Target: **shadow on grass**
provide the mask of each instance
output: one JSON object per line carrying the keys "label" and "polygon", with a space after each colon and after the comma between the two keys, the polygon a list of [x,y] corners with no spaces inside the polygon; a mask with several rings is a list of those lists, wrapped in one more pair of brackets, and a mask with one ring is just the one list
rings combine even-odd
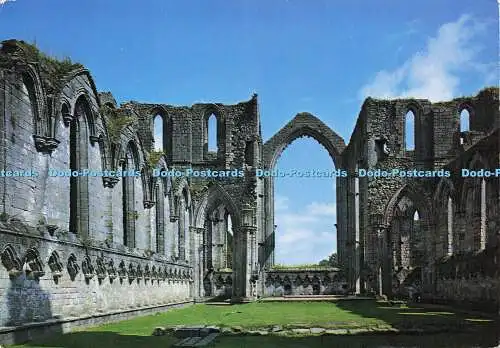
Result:
{"label": "shadow on grass", "polygon": [[[220,336],[208,347],[223,348],[252,348],[256,347],[263,348],[303,348],[334,347],[361,347],[365,348],[374,347],[432,347],[440,348],[444,346],[449,347],[491,347],[491,341],[482,336],[475,337],[467,334],[458,334],[452,336],[445,334],[418,336],[420,335],[360,335],[338,336],[292,337],[262,336]],[[111,348],[118,347],[122,348],[153,347],[171,347],[177,340],[171,336],[147,336],[123,335],[113,332],[77,332],[55,337],[49,341],[24,344],[22,347],[51,347],[55,348],[64,347],[80,348],[104,347]]]}
{"label": "shadow on grass", "polygon": [[281,337],[259,336],[221,337],[214,347],[219,348],[252,348],[256,347],[263,348],[313,348],[326,347],[330,348],[337,347],[368,348],[377,347],[381,348],[412,347],[438,348],[447,347],[467,348],[474,347],[492,347],[491,341],[482,337],[476,337],[465,334],[458,334],[451,337],[447,334],[427,335],[369,335],[361,334],[359,335],[353,335],[339,336],[327,335],[312,337]]}
{"label": "shadow on grass", "polygon": [[400,330],[422,330],[426,332],[433,332],[437,334],[453,333],[453,336],[459,333],[463,334],[472,339],[481,340],[477,344],[486,340],[489,345],[485,346],[497,346],[499,342],[500,320],[488,318],[481,318],[477,316],[457,313],[451,311],[425,308],[425,305],[421,306],[417,304],[411,305],[392,304],[388,302],[364,301],[349,301],[339,301],[334,304],[339,308],[360,315],[366,318],[375,318],[383,321],[390,325],[394,328]]}
{"label": "shadow on grass", "polygon": [[218,304],[225,303],[230,304],[229,300],[231,299],[227,296],[217,296],[209,299],[204,302],[206,304]]}
{"label": "shadow on grass", "polygon": [[172,336],[167,335],[163,336],[150,336],[124,335],[114,332],[108,332],[82,331],[80,332],[75,332],[49,338],[45,340],[30,342],[14,347],[51,347],[55,348],[64,347],[78,348],[103,347],[109,348],[116,347],[124,348],[141,347],[169,347],[178,340]]}

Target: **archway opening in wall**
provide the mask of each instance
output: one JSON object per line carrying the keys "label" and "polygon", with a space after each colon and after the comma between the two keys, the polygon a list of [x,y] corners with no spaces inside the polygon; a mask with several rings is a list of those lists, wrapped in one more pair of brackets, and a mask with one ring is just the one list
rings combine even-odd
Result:
{"label": "archway opening in wall", "polygon": [[164,152],[164,138],[163,121],[163,117],[159,114],[155,116],[153,123],[153,128],[154,146],[154,150],[160,152],[160,151]]}
{"label": "archway opening in wall", "polygon": [[465,142],[465,136],[463,133],[470,131],[470,114],[468,110],[464,108],[460,113],[460,145],[463,145]]}
{"label": "archway opening in wall", "polygon": [[[422,215],[415,203],[408,195],[402,195],[398,200],[394,207],[392,218],[390,222],[390,245],[392,249],[389,252],[391,264],[387,264],[384,268],[384,292],[388,294],[397,294],[404,297],[412,296],[410,293],[418,290],[422,284],[422,270],[424,266],[425,258],[425,236]],[[397,283],[393,283],[393,279],[397,280]]]}
{"label": "archway opening in wall", "polygon": [[225,251],[226,259],[226,265],[225,265],[227,269],[232,270],[233,268],[233,247],[234,235],[232,225],[232,221],[229,212],[227,212],[227,216],[225,220],[227,234],[226,235]]}
{"label": "archway opening in wall", "polygon": [[232,218],[228,208],[222,200],[217,200],[207,212],[205,220],[205,231],[203,237],[203,276],[204,292],[205,296],[214,296],[218,298],[224,298],[230,296],[232,292],[233,276],[233,265],[234,235]]}
{"label": "archway opening in wall", "polygon": [[322,266],[335,266],[336,252],[336,191],[335,166],[327,150],[312,137],[303,137],[293,140],[290,144],[280,155],[273,168],[276,175],[273,179],[274,185],[274,253],[273,263],[275,267],[298,267],[302,268]]}
{"label": "archway opening in wall", "polygon": [[207,131],[208,151],[211,152],[217,152],[218,150],[217,135],[218,130],[217,127],[217,119],[215,115],[216,114],[212,114],[208,117],[207,122]]}
{"label": "archway opening in wall", "polygon": [[408,151],[413,151],[415,148],[415,116],[414,111],[410,110],[406,113],[405,120],[405,150]]}

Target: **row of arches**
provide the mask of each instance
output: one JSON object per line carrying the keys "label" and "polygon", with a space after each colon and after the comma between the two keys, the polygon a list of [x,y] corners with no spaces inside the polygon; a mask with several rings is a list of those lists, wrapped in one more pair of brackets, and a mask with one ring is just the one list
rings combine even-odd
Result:
{"label": "row of arches", "polygon": [[[434,275],[432,269],[461,255],[480,255],[488,253],[488,248],[495,245],[495,218],[498,208],[495,203],[496,181],[485,178],[468,178],[464,180],[454,181],[448,178],[442,178],[431,195],[417,185],[409,184],[401,188],[391,200],[386,209],[385,225],[387,226],[386,242],[380,245],[379,255],[385,258],[382,267],[386,277],[393,277],[392,281],[387,279],[385,291],[390,293],[404,285],[429,283]],[[478,153],[469,163],[468,168],[475,169],[488,167]],[[473,272],[480,272],[480,267]]]}
{"label": "row of arches", "polygon": [[[191,202],[189,185],[170,178],[155,178],[151,176],[141,142],[132,126],[123,127],[118,137],[111,140],[106,117],[95,112],[99,107],[98,98],[88,97],[88,91],[70,87],[65,96],[61,98],[60,116],[65,126],[59,130],[57,137],[61,139],[67,135],[68,156],[67,169],[71,171],[79,171],[96,165],[95,158],[97,152],[101,158],[101,169],[120,170],[124,173],[133,173],[118,178],[103,178],[105,187],[112,188],[111,198],[114,203],[98,202],[110,199],[107,195],[95,194],[95,180],[86,176],[73,176],[69,177],[69,218],[66,223],[69,231],[83,238],[98,238],[94,231],[96,223],[90,206],[96,203],[104,208],[108,204],[115,204],[120,199],[122,214],[121,221],[117,221],[110,217],[109,229],[114,241],[131,249],[144,247],[147,243],[137,241],[145,238],[141,234],[151,234],[151,241],[152,252],[170,257],[173,261],[189,261],[191,252],[190,227],[195,225],[210,230],[204,233],[205,263],[205,270],[216,268],[230,269],[232,265],[233,245],[232,219],[236,208],[227,202],[227,196],[216,194],[220,199],[218,208],[213,208],[214,202],[210,202],[210,216],[204,221],[195,221],[194,216],[195,207]],[[217,140],[221,138],[222,119],[212,110],[208,110],[208,114],[203,118],[207,151],[217,151]],[[172,150],[172,121],[161,114],[154,118],[154,131],[160,135],[160,139],[155,139],[155,150]],[[156,168],[167,171],[167,156],[161,156]],[[144,226],[145,219],[137,219],[142,213],[152,217],[150,226]],[[32,109],[37,98],[32,97],[30,100]],[[92,148],[97,143],[100,147]],[[115,108],[110,104],[107,108]],[[207,243],[212,239],[215,243]]]}
{"label": "row of arches", "polygon": [[43,277],[46,273],[44,269],[47,264],[52,278],[57,283],[62,276],[67,272],[71,281],[75,281],[78,274],[82,274],[86,281],[90,280],[95,276],[101,283],[104,278],[108,277],[111,283],[117,276],[122,282],[126,277],[130,282],[143,280],[145,281],[158,282],[162,280],[189,281],[193,281],[193,269],[180,266],[164,266],[147,263],[135,262],[128,262],[121,260],[116,266],[113,259],[100,256],[93,258],[87,255],[79,262],[78,257],[73,253],[68,254],[65,264],[58,252],[54,250],[49,255],[45,263],[38,249],[33,247],[26,250],[24,257],[20,258],[13,245],[7,244],[3,249],[0,255],[2,264],[9,274],[10,278],[16,278],[22,275],[36,279]]}

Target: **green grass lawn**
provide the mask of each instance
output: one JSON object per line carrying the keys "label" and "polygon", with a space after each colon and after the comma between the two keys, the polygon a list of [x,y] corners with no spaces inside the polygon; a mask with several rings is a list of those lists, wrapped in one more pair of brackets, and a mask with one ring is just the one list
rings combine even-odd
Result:
{"label": "green grass lawn", "polygon": [[[456,313],[395,306],[365,300],[361,301],[315,302],[266,302],[237,305],[213,305],[199,304],[158,314],[100,326],[54,337],[44,342],[37,342],[24,345],[24,347],[119,347],[123,348],[134,347],[168,347],[176,340],[169,335],[156,337],[150,335],[156,326],[195,325],[214,325],[225,327],[261,328],[276,325],[297,327],[301,326],[331,328],[387,328],[404,329],[413,328],[426,329],[440,328],[456,332],[471,329],[477,332],[473,334],[452,334],[453,338],[465,335],[462,339],[456,340],[457,344],[470,343],[467,339],[486,339],[484,335],[477,335],[478,329],[490,332],[497,323],[484,318],[460,315]],[[215,347],[332,347],[344,341],[346,347],[351,346],[356,347],[367,340],[385,342],[389,339],[404,340],[403,336],[397,338],[391,337],[358,335],[354,337],[296,337],[292,338],[264,336],[219,337]],[[424,346],[433,346],[432,342],[426,341]]]}

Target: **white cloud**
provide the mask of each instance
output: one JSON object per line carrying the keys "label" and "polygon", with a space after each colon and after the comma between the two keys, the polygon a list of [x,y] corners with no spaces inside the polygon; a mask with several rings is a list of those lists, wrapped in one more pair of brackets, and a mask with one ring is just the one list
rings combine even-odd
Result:
{"label": "white cloud", "polygon": [[330,216],[336,216],[336,204],[334,203],[323,203],[313,202],[307,206],[307,211],[308,213],[313,215]]}
{"label": "white cloud", "polygon": [[328,203],[312,202],[304,207],[305,208],[291,211],[289,204],[290,200],[286,197],[276,195],[275,206],[280,206],[280,209],[275,209],[276,214],[275,219],[277,227],[276,234],[276,263],[292,264],[316,263],[330,255],[336,248],[336,232],[334,227],[336,214],[336,207],[334,203]]}
{"label": "white cloud", "polygon": [[277,195],[276,195],[274,199],[274,207],[275,211],[279,211],[288,209],[289,198],[285,196]]}
{"label": "white cloud", "polygon": [[[439,29],[435,37],[429,38],[425,49],[416,53],[400,66],[390,71],[386,70],[378,71],[373,80],[361,88],[359,96],[363,99],[369,96],[380,98],[394,98],[411,97],[428,99],[434,101],[451,99],[456,95],[460,82],[459,73],[466,71],[481,71],[481,64],[476,59],[480,50],[474,43],[474,39],[484,30],[484,25],[474,20],[469,15],[463,15],[457,21],[444,24]],[[484,73],[484,79],[488,78]]]}
{"label": "white cloud", "polygon": [[6,4],[4,3],[11,1],[9,2],[13,2],[16,0],[0,0],[0,6],[4,4]]}

